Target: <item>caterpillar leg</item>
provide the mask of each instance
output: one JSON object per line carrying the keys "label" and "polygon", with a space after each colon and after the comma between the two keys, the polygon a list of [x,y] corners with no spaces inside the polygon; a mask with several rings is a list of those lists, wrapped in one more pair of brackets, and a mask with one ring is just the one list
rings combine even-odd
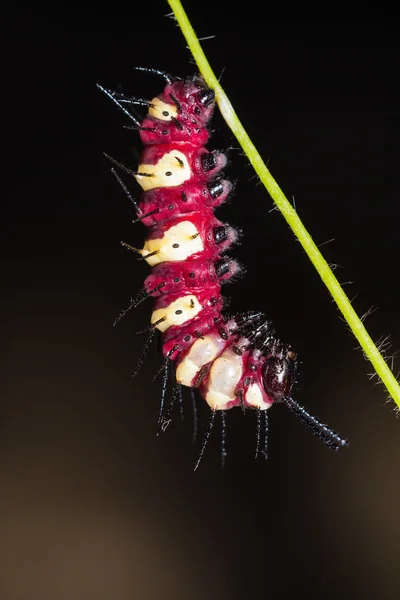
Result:
{"label": "caterpillar leg", "polygon": [[155,292],[165,285],[165,283],[161,283],[150,291],[147,291],[143,288],[135,297],[131,297],[130,301],[127,307],[121,311],[121,312],[115,320],[112,326],[115,326],[132,308],[136,308],[138,306]]}
{"label": "caterpillar leg", "polygon": [[[256,412],[257,419],[256,432],[256,447],[255,458],[257,459],[260,454],[266,459],[268,458],[268,443],[269,423],[268,410],[261,411],[261,409],[257,407]],[[262,421],[264,422],[264,432],[263,447],[261,451],[260,450],[261,439]]]}
{"label": "caterpillar leg", "polygon": [[[184,411],[183,398],[182,387],[179,383],[177,386],[177,396],[179,408],[180,416],[181,421],[184,421]],[[176,369],[174,366],[173,373],[174,379],[176,382]]]}
{"label": "caterpillar leg", "polygon": [[129,190],[118,174],[114,168],[111,168],[111,172],[115,177],[127,198],[130,200],[134,207],[136,211],[136,212],[140,213],[140,209],[139,206],[134,199]]}
{"label": "caterpillar leg", "polygon": [[256,444],[255,459],[257,459],[259,455],[260,442],[261,434],[261,412],[260,408],[257,408],[256,411],[257,422],[256,429]]}
{"label": "caterpillar leg", "polygon": [[177,397],[178,399],[181,392],[181,387],[178,382],[174,387],[173,391],[170,398],[168,406],[165,412],[165,414],[161,414],[159,422],[159,426],[157,434],[158,436],[162,432],[164,433],[171,422],[172,418],[171,417],[173,409],[176,403]]}
{"label": "caterpillar leg", "polygon": [[121,103],[125,104],[136,105],[144,106],[148,108],[154,108],[154,104],[147,100],[124,95],[123,93],[117,92],[110,92],[111,95]]}
{"label": "caterpillar leg", "polygon": [[192,443],[195,443],[197,439],[198,425],[198,416],[196,398],[195,394],[195,390],[194,388],[190,388],[191,397],[192,401],[193,426],[192,441]]}
{"label": "caterpillar leg", "polygon": [[175,76],[172,76],[166,72],[165,71],[154,68],[143,67],[141,66],[137,66],[133,69],[137,71],[142,71],[160,76],[167,82],[165,83],[171,84],[174,80],[181,79]]}
{"label": "caterpillar leg", "polygon": [[216,410],[211,410],[211,414],[206,432],[204,437],[202,446],[196,463],[194,469],[195,472],[199,466],[205,450],[213,429],[215,418]]}
{"label": "caterpillar leg", "polygon": [[135,377],[143,364],[144,360],[148,353],[155,334],[155,330],[151,330],[148,337],[144,347],[141,355],[134,371],[131,377]]}
{"label": "caterpillar leg", "polygon": [[163,374],[161,394],[159,412],[158,426],[161,427],[164,406],[166,393],[167,389],[169,372],[169,368],[170,362],[165,361],[163,368]]}
{"label": "caterpillar leg", "polygon": [[224,468],[227,454],[226,449],[226,418],[225,411],[220,411],[221,423],[221,467]]}
{"label": "caterpillar leg", "polygon": [[269,425],[269,421],[268,412],[264,410],[264,446],[262,452],[263,456],[265,460],[268,458],[268,441]]}

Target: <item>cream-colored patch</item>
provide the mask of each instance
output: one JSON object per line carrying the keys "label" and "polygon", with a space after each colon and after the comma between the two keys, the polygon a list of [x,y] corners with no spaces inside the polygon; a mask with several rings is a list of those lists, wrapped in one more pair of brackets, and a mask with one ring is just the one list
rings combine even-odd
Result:
{"label": "cream-colored patch", "polygon": [[182,221],[167,230],[161,238],[150,239],[146,241],[144,247],[139,253],[144,256],[156,251],[158,253],[145,260],[151,266],[167,261],[171,262],[182,261],[195,254],[203,251],[204,247],[201,237],[194,224],[190,221]]}
{"label": "cream-colored patch", "polygon": [[227,410],[229,407],[229,403],[231,402],[231,398],[225,394],[219,392],[214,390],[210,390],[207,394],[205,399],[212,410]]}
{"label": "cream-colored patch", "polygon": [[189,180],[192,174],[187,158],[183,153],[177,150],[173,150],[164,154],[156,164],[149,164],[143,163],[139,165],[137,174],[134,176],[144,191],[160,187],[173,187],[178,186]]}
{"label": "cream-colored patch", "polygon": [[152,324],[163,318],[166,318],[156,326],[162,332],[166,331],[171,326],[181,325],[196,316],[202,309],[202,307],[195,295],[187,295],[179,298],[166,307],[155,310],[152,314],[151,319]]}
{"label": "cream-colored patch", "polygon": [[203,366],[212,361],[220,354],[225,346],[226,342],[216,335],[210,334],[201,339],[198,339],[192,346],[186,356],[178,366],[176,372],[176,379],[180,384],[191,387],[194,379],[198,374]]}
{"label": "cream-colored patch", "polygon": [[214,410],[224,410],[228,408],[229,403],[235,400],[235,389],[241,378],[243,369],[243,358],[235,354],[229,348],[222,353],[220,357],[216,359],[211,369],[207,385],[208,389],[205,398],[210,407]]}
{"label": "cream-colored patch", "polygon": [[162,100],[157,97],[150,101],[154,106],[149,108],[148,114],[152,117],[164,121],[170,121],[178,116],[178,111],[176,105],[163,102]]}
{"label": "cream-colored patch", "polygon": [[245,402],[250,406],[263,410],[267,410],[273,404],[265,401],[261,390],[259,384],[251,384],[248,388],[245,394]]}

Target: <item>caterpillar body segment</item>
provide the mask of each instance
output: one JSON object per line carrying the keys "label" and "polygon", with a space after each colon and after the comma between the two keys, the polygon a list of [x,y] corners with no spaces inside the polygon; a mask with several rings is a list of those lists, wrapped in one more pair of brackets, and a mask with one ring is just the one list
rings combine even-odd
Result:
{"label": "caterpillar body segment", "polygon": [[[183,80],[152,69],[147,69],[164,77],[166,84],[162,93],[149,101],[133,99],[100,88],[126,114],[130,103],[148,106],[148,113],[137,127],[144,148],[135,172],[123,166],[136,180],[143,192],[137,205],[137,217],[148,229],[146,240],[139,254],[153,268],[138,296],[137,303],[151,296],[154,302],[150,330],[158,329],[162,336],[162,352],[165,359],[163,381],[167,381],[170,363],[175,362],[176,385],[169,406],[164,408],[165,386],[160,417],[160,430],[165,430],[181,386],[196,388],[211,410],[210,424],[200,454],[201,458],[213,425],[216,411],[221,413],[225,437],[225,411],[236,407],[257,411],[257,455],[260,441],[261,422],[260,415],[276,403],[284,405],[330,448],[336,450],[348,443],[311,415],[291,397],[297,373],[297,358],[294,351],[276,337],[271,324],[262,313],[254,312],[230,316],[225,314],[221,286],[242,272],[239,263],[226,254],[238,239],[238,231],[217,219],[213,211],[229,197],[232,185],[222,172],[227,162],[225,154],[204,148],[210,137],[208,126],[215,107],[215,94],[198,75]],[[265,437],[269,429],[265,416]]]}

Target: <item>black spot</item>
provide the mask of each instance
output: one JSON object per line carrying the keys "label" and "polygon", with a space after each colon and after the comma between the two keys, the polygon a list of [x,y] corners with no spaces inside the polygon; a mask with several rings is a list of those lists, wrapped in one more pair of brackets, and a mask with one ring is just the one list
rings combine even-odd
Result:
{"label": "black spot", "polygon": [[190,302],[190,308],[194,308],[195,304],[193,299],[191,299]]}
{"label": "black spot", "polygon": [[200,108],[196,106],[194,109],[195,114],[199,115],[201,112]]}
{"label": "black spot", "polygon": [[227,239],[227,228],[224,226],[218,226],[213,228],[213,235],[215,244],[220,244],[226,241]]}
{"label": "black spot", "polygon": [[167,111],[162,111],[162,114],[167,117],[168,115],[169,117],[169,112]]}
{"label": "black spot", "polygon": [[174,248],[179,248],[179,244],[177,243],[175,243],[171,246]]}
{"label": "black spot", "polygon": [[218,278],[220,278],[224,275],[230,272],[229,264],[229,261],[223,258],[221,258],[214,263],[215,271]]}
{"label": "black spot", "polygon": [[187,200],[187,196],[185,192],[183,190],[181,193],[181,200],[184,202],[188,201]]}
{"label": "black spot", "polygon": [[168,171],[166,172],[165,173],[166,176],[171,176],[172,174],[172,172],[170,171]]}
{"label": "black spot", "polygon": [[251,371],[255,372],[257,369],[257,367],[253,364],[248,364],[248,367]]}
{"label": "black spot", "polygon": [[217,164],[215,156],[212,153],[202,154],[200,161],[201,159],[202,171],[207,172],[213,169],[217,166]]}
{"label": "black spot", "polygon": [[192,272],[190,273],[189,274],[190,279],[191,278],[195,278],[195,274],[196,273]]}
{"label": "black spot", "polygon": [[167,130],[162,130],[162,134],[164,135],[168,135],[169,131]]}
{"label": "black spot", "polygon": [[205,89],[198,92],[197,97],[198,101],[205,107],[210,105],[215,99],[215,92],[211,89]]}
{"label": "black spot", "polygon": [[220,336],[223,340],[227,340],[229,337],[229,336],[226,330],[222,327],[221,326],[218,330],[218,332]]}
{"label": "black spot", "polygon": [[244,384],[246,387],[249,386],[250,382],[250,377],[245,377],[244,382]]}
{"label": "black spot", "polygon": [[178,315],[182,314],[184,312],[180,309],[179,309],[175,311],[175,314]]}
{"label": "black spot", "polygon": [[179,282],[180,280],[180,278],[178,277],[176,277],[174,278],[173,279],[174,282]]}
{"label": "black spot", "polygon": [[186,335],[183,339],[183,341],[188,342],[191,338],[191,336],[190,335]]}
{"label": "black spot", "polygon": [[174,205],[172,204],[168,206],[168,210],[173,210],[174,209]]}
{"label": "black spot", "polygon": [[208,182],[207,185],[210,194],[213,199],[218,198],[222,193],[224,188],[223,187],[222,183],[219,181],[214,181],[212,182]]}
{"label": "black spot", "polygon": [[176,159],[179,165],[179,166],[183,168],[184,166],[184,161],[179,158],[180,157],[175,156]]}

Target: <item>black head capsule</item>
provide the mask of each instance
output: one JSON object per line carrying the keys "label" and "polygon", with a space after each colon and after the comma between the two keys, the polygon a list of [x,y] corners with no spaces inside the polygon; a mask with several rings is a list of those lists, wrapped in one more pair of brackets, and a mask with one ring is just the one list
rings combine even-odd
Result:
{"label": "black head capsule", "polygon": [[212,199],[216,199],[217,198],[223,193],[224,189],[222,184],[221,181],[213,181],[207,183],[207,186]]}
{"label": "black head capsule", "polygon": [[217,162],[215,156],[211,153],[206,153],[208,154],[203,154],[201,157],[201,164],[203,172],[207,172],[217,167]]}
{"label": "black head capsule", "polygon": [[299,419],[301,423],[310,429],[326,446],[335,451],[342,447],[346,446],[348,442],[316,418],[309,413],[293,399],[289,395],[295,379],[296,369],[296,354],[289,349],[284,352],[280,351],[279,353],[268,358],[264,365],[262,373],[263,386],[266,392],[273,401],[282,403]]}
{"label": "black head capsule", "polygon": [[262,375],[264,389],[271,399],[276,402],[282,401],[283,398],[289,394],[294,382],[294,365],[290,364],[287,358],[275,356],[271,356],[264,364]]}
{"label": "black head capsule", "polygon": [[213,236],[215,244],[220,244],[227,240],[227,228],[224,226],[218,226],[213,228]]}

